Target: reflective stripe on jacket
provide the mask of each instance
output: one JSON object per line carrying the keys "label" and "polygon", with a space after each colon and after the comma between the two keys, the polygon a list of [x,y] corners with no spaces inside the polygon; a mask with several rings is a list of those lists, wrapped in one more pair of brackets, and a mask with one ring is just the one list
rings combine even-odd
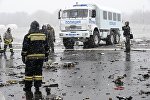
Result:
{"label": "reflective stripe on jacket", "polygon": [[27,55],[27,59],[44,59],[45,58],[45,54],[29,54],[31,55]]}

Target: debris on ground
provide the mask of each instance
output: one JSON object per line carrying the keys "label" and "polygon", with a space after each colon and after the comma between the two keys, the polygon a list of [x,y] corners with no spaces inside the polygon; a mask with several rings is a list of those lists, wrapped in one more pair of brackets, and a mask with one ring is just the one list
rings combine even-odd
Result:
{"label": "debris on ground", "polygon": [[112,98],[109,98],[109,100],[112,100]]}
{"label": "debris on ground", "polygon": [[144,91],[142,90],[138,93],[141,95],[146,94],[148,97],[150,95],[150,91]]}
{"label": "debris on ground", "polygon": [[14,97],[14,94],[9,94],[9,96]]}
{"label": "debris on ground", "polygon": [[104,53],[103,53],[99,53],[97,54],[104,55]]}
{"label": "debris on ground", "polygon": [[109,75],[108,78],[110,79],[114,79],[114,73],[113,75]]}
{"label": "debris on ground", "polygon": [[0,83],[0,87],[6,86],[5,85],[5,84],[1,82]]}
{"label": "debris on ground", "polygon": [[64,68],[68,68],[75,67],[75,64],[72,62],[65,62],[63,65]]}
{"label": "debris on ground", "polygon": [[116,86],[123,86],[124,83],[123,82],[120,78],[117,78],[114,82]]}
{"label": "debris on ground", "polygon": [[150,75],[149,74],[146,74],[142,75],[144,79],[149,79]]}
{"label": "debris on ground", "polygon": [[124,97],[116,96],[116,98],[118,98],[120,100],[132,100],[133,97],[132,96],[128,97]]}
{"label": "debris on ground", "polygon": [[51,68],[55,68],[59,67],[59,63],[58,62],[54,62],[51,60],[47,60],[49,61],[45,62],[43,67],[47,68],[47,69]]}
{"label": "debris on ground", "polygon": [[118,86],[113,89],[117,90],[124,90],[124,87],[122,86]]}
{"label": "debris on ground", "polygon": [[17,84],[19,82],[16,80],[9,80],[7,81],[6,82],[6,83],[11,84]]}
{"label": "debris on ground", "polygon": [[82,100],[89,100],[91,98],[87,97]]}
{"label": "debris on ground", "polygon": [[50,84],[48,85],[43,85],[43,87],[58,87],[58,84]]}
{"label": "debris on ground", "polygon": [[140,65],[140,69],[143,70],[147,70],[148,68],[141,66]]}
{"label": "debris on ground", "polygon": [[[124,74],[123,76],[118,76],[117,79],[114,80],[113,82],[114,82],[116,86],[123,86],[124,82],[121,80],[123,79],[128,75]],[[114,76],[109,76],[109,78],[114,78]]]}
{"label": "debris on ground", "polygon": [[46,96],[46,100],[63,100],[63,98],[54,94],[51,94]]}
{"label": "debris on ground", "polygon": [[20,83],[18,84],[24,84],[26,82],[23,80],[18,82]]}
{"label": "debris on ground", "polygon": [[62,96],[66,96],[66,93],[62,93]]}
{"label": "debris on ground", "polygon": [[[63,98],[54,94],[51,94],[51,88],[49,87],[56,87],[56,84],[51,84],[51,86],[49,85],[48,87],[46,86],[45,90],[47,94],[46,98],[44,99],[49,100],[63,100]],[[58,84],[57,83],[57,85],[58,85]],[[64,93],[64,95],[65,95],[65,94]]]}
{"label": "debris on ground", "polygon": [[9,76],[14,76],[18,74],[14,72],[10,72],[6,75]]}

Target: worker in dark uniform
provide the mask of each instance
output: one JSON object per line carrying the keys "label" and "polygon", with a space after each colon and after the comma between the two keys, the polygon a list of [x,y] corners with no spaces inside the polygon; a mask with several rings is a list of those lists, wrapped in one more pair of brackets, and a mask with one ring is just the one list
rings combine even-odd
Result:
{"label": "worker in dark uniform", "polygon": [[8,44],[10,49],[11,55],[13,55],[14,54],[12,46],[13,38],[11,33],[11,29],[9,27],[6,32],[5,32],[3,37],[4,41],[4,54],[5,54]]}
{"label": "worker in dark uniform", "polygon": [[[46,25],[43,25],[41,30],[39,31],[45,34],[47,39],[49,45],[49,41],[48,39],[50,36],[50,34],[48,34],[47,27]],[[50,47],[51,46],[49,46],[49,47]]]}
{"label": "worker in dark uniform", "polygon": [[47,26],[45,25],[43,25],[41,30],[39,31],[45,34],[47,37]]}
{"label": "worker in dark uniform", "polygon": [[126,23],[125,21],[125,26],[122,27],[122,30],[125,32],[123,34],[126,39],[125,45],[126,49],[125,52],[128,52],[129,54],[130,50],[130,28],[128,20]]}
{"label": "worker in dark uniform", "polygon": [[48,53],[49,47],[46,39],[46,35],[45,34],[40,32],[39,27],[39,23],[37,21],[33,21],[30,26],[30,28],[29,33],[25,35],[23,42],[22,53],[21,52],[22,58],[22,62],[26,64],[25,71],[25,86],[24,91],[31,91],[32,83],[33,82],[34,82],[34,86],[36,91],[39,91],[39,87],[41,87],[42,81],[42,69],[43,63],[46,57],[47,60],[48,56],[49,52]]}
{"label": "worker in dark uniform", "polygon": [[51,27],[48,23],[47,25],[47,30],[49,35],[48,36],[48,42],[51,49],[51,52],[54,53],[54,48],[55,36],[55,32],[53,27]]}
{"label": "worker in dark uniform", "polygon": [[3,49],[1,47],[2,39],[0,34],[0,53],[3,53]]}

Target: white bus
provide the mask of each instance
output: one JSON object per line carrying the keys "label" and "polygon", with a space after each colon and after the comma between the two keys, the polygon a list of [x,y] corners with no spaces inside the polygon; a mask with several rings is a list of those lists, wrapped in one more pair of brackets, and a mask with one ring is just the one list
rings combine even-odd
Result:
{"label": "white bus", "polygon": [[86,47],[95,47],[99,45],[101,39],[102,40],[106,41],[106,44],[115,44],[119,43],[120,39],[120,31],[122,27],[122,16],[120,11],[106,8],[93,4],[76,4],[69,8],[65,9],[59,11],[58,17],[60,20],[60,30],[59,37],[62,38],[63,38],[63,43],[66,49],[67,48],[73,48],[75,41],[79,41],[83,42],[85,48]]}

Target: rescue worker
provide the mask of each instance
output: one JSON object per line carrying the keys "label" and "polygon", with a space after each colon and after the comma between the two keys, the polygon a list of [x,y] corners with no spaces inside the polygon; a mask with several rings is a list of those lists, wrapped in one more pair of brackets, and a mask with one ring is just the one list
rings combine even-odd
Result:
{"label": "rescue worker", "polygon": [[48,34],[48,39],[49,47],[51,48],[51,52],[54,53],[54,48],[55,36],[55,32],[53,27],[51,27],[48,23],[47,26],[47,31],[49,35]]}
{"label": "rescue worker", "polygon": [[41,30],[40,31],[45,34],[47,35],[47,26],[45,25],[43,25]]}
{"label": "rescue worker", "polygon": [[25,62],[26,67],[25,68],[25,84],[24,91],[31,91],[32,83],[33,82],[34,82],[34,86],[36,91],[39,91],[39,87],[41,87],[42,81],[42,70],[43,62],[45,61],[45,57],[47,60],[48,56],[49,52],[48,53],[49,48],[48,43],[46,37],[46,35],[45,34],[40,32],[39,27],[39,23],[37,21],[33,21],[30,26],[30,28],[29,33],[24,36],[23,45],[21,54],[22,56],[22,60],[24,64]]}
{"label": "rescue worker", "polygon": [[3,53],[3,51],[1,47],[1,45],[2,39],[0,34],[0,53]]}
{"label": "rescue worker", "polygon": [[6,32],[5,32],[3,37],[4,41],[4,54],[5,54],[8,44],[10,49],[11,55],[13,55],[14,54],[12,46],[13,38],[11,33],[11,29],[9,27]]}
{"label": "rescue worker", "polygon": [[125,26],[122,27],[122,30],[125,32],[123,34],[126,39],[125,45],[126,49],[125,52],[128,52],[129,54],[130,50],[130,29],[129,22],[127,20],[125,23]]}

